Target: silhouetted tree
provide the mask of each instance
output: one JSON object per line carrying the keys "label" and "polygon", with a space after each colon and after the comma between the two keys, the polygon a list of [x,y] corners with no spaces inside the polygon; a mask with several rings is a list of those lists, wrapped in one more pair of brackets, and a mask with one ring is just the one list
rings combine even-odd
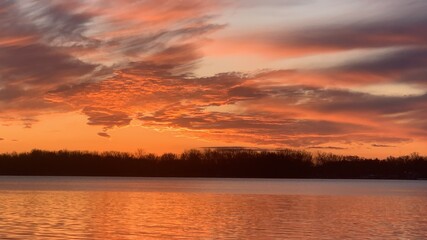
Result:
{"label": "silhouetted tree", "polygon": [[139,151],[135,154],[119,152],[105,152],[101,153],[82,151],[45,151],[36,149],[29,152],[0,154],[0,175],[38,175],[89,176],[126,176],[165,177],[238,177],[261,178],[373,178],[396,179],[427,179],[427,158],[415,153],[406,156],[396,157],[389,157],[383,160],[362,158],[355,156],[344,156],[327,153],[319,153],[313,156],[310,152],[287,149],[271,151],[237,148],[190,150],[179,155],[172,153],[166,153],[160,156]]}

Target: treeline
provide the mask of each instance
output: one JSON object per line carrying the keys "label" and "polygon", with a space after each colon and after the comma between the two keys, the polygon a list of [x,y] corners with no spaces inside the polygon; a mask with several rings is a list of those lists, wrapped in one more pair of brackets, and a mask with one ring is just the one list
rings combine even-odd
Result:
{"label": "treeline", "polygon": [[0,175],[30,175],[53,176],[116,176],[161,177],[219,177],[242,178],[337,178],[390,179],[427,179],[427,158],[416,154],[398,157],[390,157],[386,159],[367,159],[354,156],[342,156],[324,153],[314,154],[304,151],[291,150],[287,149],[278,151],[262,151],[243,149],[207,149],[186,151],[181,154],[175,154],[169,153],[161,155],[147,154],[133,154],[117,152],[106,152],[102,153],[78,151],[49,151],[35,150],[24,153],[10,153],[0,154]]}

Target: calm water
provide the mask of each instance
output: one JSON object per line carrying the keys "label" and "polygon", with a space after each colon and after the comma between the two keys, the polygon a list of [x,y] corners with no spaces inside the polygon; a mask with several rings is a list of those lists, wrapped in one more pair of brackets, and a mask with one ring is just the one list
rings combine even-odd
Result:
{"label": "calm water", "polygon": [[0,177],[0,239],[349,239],[427,239],[427,181],[328,180],[291,180],[207,179],[117,178],[45,177]]}

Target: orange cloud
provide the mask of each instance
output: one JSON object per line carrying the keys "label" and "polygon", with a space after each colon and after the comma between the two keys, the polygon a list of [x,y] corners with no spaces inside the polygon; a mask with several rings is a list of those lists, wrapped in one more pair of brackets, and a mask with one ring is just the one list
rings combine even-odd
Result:
{"label": "orange cloud", "polygon": [[[238,37],[211,39],[213,33],[224,29],[228,25],[217,23],[217,17],[226,6],[222,2],[194,0],[186,1],[139,1],[127,0],[106,2],[96,1],[43,1],[24,4],[8,1],[0,4],[0,23],[4,30],[0,36],[0,112],[3,118],[15,119],[30,127],[39,115],[51,112],[79,112],[87,116],[87,124],[101,128],[99,136],[109,138],[113,129],[138,124],[154,129],[170,129],[189,136],[207,139],[279,146],[308,146],[313,149],[332,148],[368,143],[370,147],[391,146],[417,139],[423,142],[427,131],[426,94],[406,96],[382,96],[354,91],[354,86],[367,86],[383,82],[416,84],[425,88],[427,54],[425,36],[426,18],[395,19],[390,23],[381,19],[375,22],[325,26],[292,30],[261,31],[254,26],[253,33],[237,32]],[[394,51],[371,58],[348,59],[329,68],[258,70],[247,73],[238,72],[220,73],[212,76],[198,77],[194,74],[204,56],[246,54],[256,54],[278,58],[322,54],[326,52],[356,49],[380,49],[393,46]]]}

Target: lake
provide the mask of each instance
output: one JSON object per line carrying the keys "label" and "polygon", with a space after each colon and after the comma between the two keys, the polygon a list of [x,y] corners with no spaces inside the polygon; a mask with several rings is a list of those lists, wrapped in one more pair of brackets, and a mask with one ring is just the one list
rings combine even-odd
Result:
{"label": "lake", "polygon": [[149,178],[50,177],[49,177],[0,177],[0,239],[427,239],[427,181],[365,180],[229,179]]}

